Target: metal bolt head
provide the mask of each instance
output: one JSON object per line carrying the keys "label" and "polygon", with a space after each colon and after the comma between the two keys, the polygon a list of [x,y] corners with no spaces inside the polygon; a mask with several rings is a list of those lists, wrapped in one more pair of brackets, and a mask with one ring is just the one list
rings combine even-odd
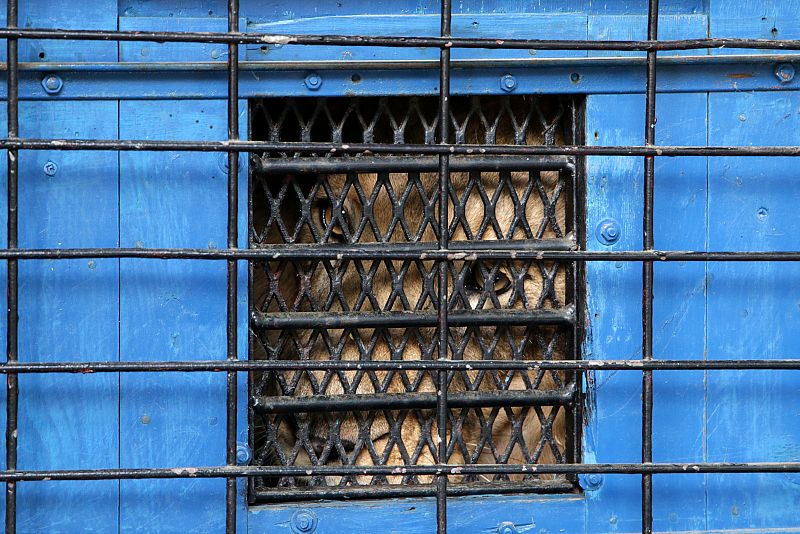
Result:
{"label": "metal bolt head", "polygon": [[63,81],[59,76],[54,74],[50,74],[45,77],[42,81],[42,85],[46,93],[53,95],[59,93],[63,86]]}
{"label": "metal bolt head", "polygon": [[246,465],[250,463],[251,457],[251,452],[250,447],[246,444],[242,443],[238,443],[237,448],[236,455],[237,465]]}
{"label": "metal bolt head", "polygon": [[48,161],[44,164],[43,169],[44,173],[48,176],[52,177],[53,176],[57,173],[58,167],[56,163],[52,161]]}
{"label": "metal bolt head", "polygon": [[306,86],[309,90],[318,90],[322,84],[322,80],[321,76],[317,73],[309,73],[305,78],[304,82]]}
{"label": "metal bolt head", "polygon": [[303,509],[304,510],[299,510],[294,513],[291,520],[291,525],[292,531],[296,534],[309,534],[314,532],[317,526],[318,520],[316,515],[311,510]]}
{"label": "metal bolt head", "polygon": [[507,74],[502,76],[500,82],[501,89],[506,92],[511,92],[516,89],[518,84],[516,79],[512,74]]}
{"label": "metal bolt head", "polygon": [[598,489],[602,486],[603,482],[603,478],[602,474],[596,473],[592,473],[580,478],[582,478],[582,485],[585,490],[593,491]]}
{"label": "metal bolt head", "polygon": [[795,73],[795,67],[790,63],[784,63],[778,65],[775,69],[775,74],[778,79],[782,84],[786,84],[790,82],[794,79]]}
{"label": "metal bolt head", "polygon": [[595,235],[599,242],[605,245],[612,245],[620,240],[621,232],[621,227],[617,221],[609,218],[610,219],[605,219],[599,222],[596,228]]}
{"label": "metal bolt head", "polygon": [[503,522],[498,525],[497,530],[497,534],[519,534],[515,524],[512,522]]}

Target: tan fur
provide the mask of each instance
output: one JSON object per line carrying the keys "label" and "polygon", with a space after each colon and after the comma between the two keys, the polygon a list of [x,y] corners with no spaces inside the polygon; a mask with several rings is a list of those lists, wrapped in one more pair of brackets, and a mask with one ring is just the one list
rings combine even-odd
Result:
{"label": "tan fur", "polygon": [[[376,465],[388,451],[387,465],[403,465],[401,447],[413,458],[417,450],[416,464],[435,463],[435,442],[420,443],[422,421],[436,419],[429,410],[406,413],[390,412],[389,419],[400,420],[402,443],[389,443],[390,423],[384,413],[298,415],[298,421],[309,429],[309,437],[326,443],[335,417],[342,417],[337,436],[345,443],[359,443],[359,429],[371,418],[370,437],[374,450],[364,444],[355,456],[349,449],[346,464]],[[448,463],[495,463],[507,452],[506,464],[528,463],[519,445],[511,443],[513,418],[522,418],[525,444],[532,455],[540,441],[541,423],[535,408],[483,409],[483,420],[488,422],[497,411],[490,433],[496,452],[486,443],[476,452],[483,435],[477,410],[468,410],[459,431],[463,443],[457,445]],[[392,274],[385,260],[375,260],[379,266],[371,278],[373,299],[367,298],[357,306],[356,297],[361,293],[362,281],[352,262],[344,260],[331,262],[334,269],[345,269],[340,281],[347,302],[333,301],[331,313],[344,310],[367,312],[414,310],[423,293],[423,276],[413,261],[402,283],[409,307],[396,298],[390,303],[393,287]],[[509,280],[523,278],[524,296],[511,289],[497,297],[498,303],[480,294],[469,294],[468,303],[460,303],[457,307],[471,309],[556,307],[565,305],[566,274],[563,265],[556,269],[554,298],[544,298],[542,271],[556,268],[550,263],[503,261],[498,272]],[[488,240],[507,239],[514,214],[514,206],[508,190],[501,194],[494,210],[500,236],[491,223],[481,235],[476,235],[485,217],[484,201],[474,188],[465,204],[465,223],[461,220],[450,240],[463,242],[469,238]],[[321,384],[326,372],[315,371],[301,375],[294,395],[307,396],[318,394],[334,395],[347,393],[347,386],[357,378],[355,370],[333,375],[325,387],[315,391],[314,382]],[[362,360],[357,338],[366,343],[376,332],[362,328],[356,331],[328,330],[332,343],[342,343],[341,360]],[[372,208],[380,234],[386,234],[392,221],[393,205],[384,185]],[[401,355],[404,360],[420,360],[424,346],[435,342],[435,328],[420,329],[411,338]],[[391,360],[391,347],[400,344],[404,329],[389,329],[371,348],[371,360]],[[306,280],[315,299],[323,303],[331,290],[331,278],[321,263]],[[285,297],[297,295],[304,282],[288,262],[272,284],[279,284]],[[424,203],[415,191],[402,212],[411,233],[415,235],[422,222]],[[310,359],[330,360],[331,354],[322,337],[303,332],[297,334],[301,345],[308,345]],[[497,328],[481,326],[464,347],[464,359],[485,358],[476,337],[481,336],[488,345]],[[527,221],[535,235],[544,219],[542,201],[535,187],[526,204]],[[356,225],[363,219],[364,208],[354,188],[350,187],[343,207],[347,215]],[[388,378],[385,370],[362,376],[355,393],[376,393],[374,382],[382,383]],[[289,457],[298,437],[290,425],[282,424],[278,445]],[[471,179],[467,172],[451,172],[450,185],[458,199],[462,199]],[[552,425],[557,449],[563,451],[566,432],[564,409],[560,409]],[[499,173],[481,172],[481,179],[487,198],[492,199],[499,184]],[[381,181],[377,174],[359,174],[358,181],[367,199]],[[565,232],[568,191],[558,197],[555,217],[561,232]],[[501,360],[513,358],[511,343],[504,333],[491,358]],[[437,191],[438,173],[421,173],[420,181],[429,199]],[[388,182],[398,199],[407,186],[408,174],[390,174]],[[347,185],[346,175],[331,175],[327,179],[333,197],[338,197]],[[548,197],[552,197],[558,181],[557,172],[542,172],[540,179]],[[528,173],[511,173],[516,195],[521,198],[530,181]],[[527,372],[530,381],[541,379],[538,389],[554,389],[554,374]],[[542,351],[531,331],[524,359],[542,358]],[[255,293],[257,305],[262,302],[270,281],[256,277]],[[409,392],[396,372],[385,391],[391,393]],[[425,373],[416,392],[432,392],[436,390],[431,374]],[[522,373],[514,373],[507,390],[527,390]],[[497,134],[497,144],[513,144],[513,132],[501,126]],[[314,465],[311,452],[301,448],[293,464]],[[549,444],[545,444],[538,461],[550,464],[557,461]],[[529,128],[527,144],[543,144],[541,129]],[[467,386],[462,375],[456,373],[448,391],[466,390]],[[366,243],[379,241],[368,224],[357,242]],[[493,390],[498,388],[489,373],[484,374],[478,389]],[[564,357],[566,339],[563,334],[555,343],[554,358]],[[427,222],[420,241],[437,242],[432,225]],[[388,240],[401,243],[407,240],[399,223]],[[512,327],[510,337],[518,344],[526,333],[526,327]],[[474,127],[467,131],[467,143],[484,142]],[[550,223],[544,225],[543,238],[559,237]],[[455,343],[468,334],[465,328],[452,328]],[[432,312],[433,303],[428,295],[418,307]],[[388,262],[397,274],[403,269],[403,260]],[[387,477],[388,483],[399,483],[410,479],[400,475]],[[526,239],[522,226],[518,225],[511,238]],[[315,212],[315,224],[322,228],[326,214]],[[433,261],[419,262],[428,274],[436,267]],[[553,339],[554,328],[541,327],[545,339]],[[313,242],[310,228],[305,229],[300,241]],[[473,370],[465,374],[470,382],[478,381],[479,373]],[[328,193],[320,189],[316,199],[327,202]],[[375,262],[363,260],[363,270],[368,273]],[[408,369],[404,373],[412,383],[418,374]],[[339,477],[329,477],[327,485],[339,485]],[[438,431],[433,421],[430,434],[435,441]],[[499,380],[509,379],[508,372],[498,372]],[[369,477],[357,477],[358,483],[369,484]],[[451,198],[449,211],[452,222],[455,211]],[[544,418],[555,408],[541,408]],[[431,477],[418,477],[416,482],[429,482]],[[267,311],[279,310],[274,302]],[[342,462],[328,459],[328,465]],[[454,263],[459,270],[464,262]],[[299,268],[310,270],[311,264]],[[449,278],[452,291],[452,273]]]}

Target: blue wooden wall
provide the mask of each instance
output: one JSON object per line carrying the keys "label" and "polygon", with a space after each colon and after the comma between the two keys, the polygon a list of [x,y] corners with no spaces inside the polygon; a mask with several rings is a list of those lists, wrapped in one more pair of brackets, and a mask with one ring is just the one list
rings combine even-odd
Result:
{"label": "blue wooden wall", "polygon": [[[225,269],[223,263],[109,259],[23,262],[20,269],[20,360],[32,361],[225,359]],[[129,139],[222,139],[226,136],[224,49],[221,45],[47,41],[21,41],[21,134],[30,137]],[[219,154],[30,151],[20,156],[20,244],[24,247],[225,247],[226,169]],[[19,468],[72,469],[224,465],[225,381],[223,374],[165,374],[28,375],[20,378]],[[799,267],[794,264],[669,263],[655,266],[655,357],[675,359],[796,357],[800,310]],[[800,183],[796,162],[788,158],[658,158],[656,169],[656,248],[705,250],[800,250],[800,226],[794,210]],[[800,376],[792,372],[699,372],[655,372],[654,456],[656,461],[800,461]],[[800,144],[800,80],[781,85],[773,74],[776,64],[792,57],[768,58],[769,51],[676,52],[659,67],[657,143],[681,145]],[[19,485],[19,532],[223,532],[224,482],[220,480],[33,482]],[[501,75],[517,76],[518,92],[587,93],[586,137],[593,146],[643,143],[644,79],[641,54],[454,50],[453,93],[498,93]],[[435,50],[243,45],[240,108],[241,132],[246,132],[247,98],[269,95],[436,94]],[[655,528],[665,532],[800,532],[800,478],[796,475],[674,475],[654,477]],[[453,498],[449,507],[450,532],[492,532],[508,521],[520,532],[634,532],[640,530],[640,477],[604,476],[597,487],[578,495]],[[645,35],[646,2],[639,0],[466,0],[454,2],[454,32],[465,37],[635,39]],[[347,33],[435,35],[438,31],[438,1],[400,0],[394,2],[242,0],[242,28],[252,32]],[[226,28],[225,0],[97,0],[77,5],[56,0],[21,1],[20,24],[32,27],[221,31]],[[304,507],[318,515],[317,532],[431,532],[436,509],[431,498],[355,503],[308,503],[247,508],[240,483],[239,531],[257,533],[292,532],[291,517]],[[660,20],[661,38],[724,36],[800,39],[800,0],[663,0]],[[601,262],[587,267],[588,329],[583,356],[597,360],[641,357],[640,264]],[[603,371],[590,374],[582,456],[586,462],[639,462],[641,373]],[[609,216],[620,222],[623,235],[613,250],[641,248],[642,159],[591,156],[586,174],[588,249],[608,249],[593,238],[595,224]],[[324,84],[313,94],[302,82],[307,70],[290,68],[281,61],[337,60],[351,63],[319,70]],[[246,357],[246,268],[240,276],[240,357]],[[242,157],[240,246],[246,246],[246,158]],[[368,68],[356,62],[387,59],[416,61],[407,69]],[[40,82],[47,73],[57,73],[65,83],[59,95],[46,95]],[[240,440],[246,441],[246,377],[240,376]],[[0,189],[6,188],[5,156],[0,157]],[[5,106],[0,109],[0,134],[5,135]],[[191,70],[175,65],[181,62],[201,62]],[[0,228],[5,224],[6,208],[0,205]]]}

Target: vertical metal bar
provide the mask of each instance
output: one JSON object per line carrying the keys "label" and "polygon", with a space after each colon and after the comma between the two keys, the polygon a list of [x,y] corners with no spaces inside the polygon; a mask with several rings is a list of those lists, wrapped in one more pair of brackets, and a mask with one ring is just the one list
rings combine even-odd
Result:
{"label": "vertical metal bar", "polygon": [[[585,174],[585,157],[576,157],[575,169],[570,172],[561,171],[572,183],[571,230],[580,249],[585,249],[586,244],[585,197],[585,185],[582,178]],[[576,401],[568,413],[571,421],[571,438],[568,444],[568,463],[581,463],[580,448],[582,424],[582,384],[583,372],[576,370],[571,373],[571,377],[576,387]],[[586,141],[584,133],[585,128],[584,109],[574,98],[571,103],[570,145],[584,145]],[[585,266],[584,262],[572,261],[571,266],[572,272],[571,297],[570,301],[576,303],[585,302],[582,291],[585,286]],[[576,358],[581,358],[581,342],[583,338],[584,306],[577,306],[576,311],[577,315],[572,330],[571,354]],[[576,476],[571,481],[577,482]]]}
{"label": "vertical metal bar", "polygon": [[[449,141],[450,100],[450,47],[446,46],[440,49],[440,86],[439,109],[439,142],[446,145]],[[438,305],[439,359],[448,359],[448,261],[442,260],[438,264],[439,272]],[[443,153],[439,158],[439,249],[447,249],[449,242],[449,219],[448,214],[449,192],[449,155]],[[438,463],[447,464],[447,422],[448,416],[447,399],[448,371],[439,371],[437,386]],[[437,528],[438,534],[447,534],[447,487],[448,479],[446,474],[436,476]],[[441,37],[449,37],[451,33],[451,0],[441,0]]]}
{"label": "vertical metal bar", "polygon": [[[229,361],[236,360],[238,347],[237,338],[237,261],[234,259],[227,262],[227,357]],[[228,151],[228,213],[227,244],[229,249],[238,249],[238,151]],[[231,42],[228,46],[228,140],[239,140],[238,85],[238,45]],[[227,374],[227,417],[226,462],[229,466],[236,466],[237,412],[237,373],[230,370]],[[236,530],[236,477],[227,477],[226,482],[226,533],[233,534]],[[239,0],[228,0],[228,33],[239,33]]]}
{"label": "vertical metal bar", "polygon": [[[18,362],[18,263],[16,259],[9,259],[7,266],[7,362]],[[18,149],[8,149],[7,154],[8,173],[7,178],[7,231],[8,249],[17,249],[18,242]],[[17,467],[17,458],[18,374],[9,372],[7,379],[6,395],[7,409],[6,436],[6,469],[13,472]],[[7,41],[7,55],[8,69],[7,90],[8,94],[7,103],[8,137],[13,140],[19,136],[18,111],[18,40],[10,38]],[[16,533],[16,483],[9,481],[6,485],[5,533],[10,534]],[[16,28],[18,23],[18,0],[7,0],[7,27]]]}
{"label": "vertical metal bar", "polygon": [[[653,359],[653,261],[643,261],[642,317],[642,359],[647,360]],[[642,463],[652,463],[653,388],[652,370],[644,370],[642,384]],[[645,144],[652,147],[655,143],[656,105],[656,50],[648,50],[646,64],[646,91]],[[650,250],[654,249],[653,222],[654,188],[654,156],[647,156],[644,161],[643,242],[643,249]],[[652,494],[652,474],[643,474],[642,479],[642,533],[651,534],[653,525]],[[648,23],[647,35],[649,40],[657,40],[658,10],[658,0],[649,0]]]}

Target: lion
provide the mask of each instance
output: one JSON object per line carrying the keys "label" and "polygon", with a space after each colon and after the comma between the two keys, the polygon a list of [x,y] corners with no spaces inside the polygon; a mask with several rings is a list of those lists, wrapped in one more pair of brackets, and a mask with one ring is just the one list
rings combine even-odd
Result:
{"label": "lion", "polygon": [[[438,307],[438,262],[422,258],[392,259],[382,258],[377,244],[421,243],[436,248],[439,176],[435,166],[421,171],[405,171],[400,161],[395,172],[355,172],[310,176],[271,176],[263,194],[269,196],[253,214],[263,244],[303,243],[366,244],[377,250],[375,258],[265,262],[253,270],[253,299],[255,310],[266,313],[355,313],[413,312],[434,316]],[[299,466],[330,465],[420,465],[437,463],[438,427],[434,410],[427,406],[420,409],[263,414],[257,429],[259,463]],[[528,172],[520,171],[462,170],[455,165],[449,176],[448,238],[452,243],[482,241],[568,238],[571,186],[557,171]],[[450,408],[447,436],[448,464],[503,463],[507,464],[564,463],[567,457],[567,418],[564,407],[490,407]],[[549,261],[456,259],[448,264],[449,313],[472,310],[557,309],[567,306],[567,265]],[[258,332],[253,358],[372,361],[437,359],[439,334],[434,326],[375,327],[317,328]],[[456,143],[553,144],[563,142],[558,120],[565,111],[563,100],[527,96],[501,99],[451,99]],[[352,371],[306,370],[264,373],[255,378],[257,395],[309,397],[320,396],[435,393],[438,374],[430,371]],[[450,327],[448,358],[467,360],[559,359],[568,354],[571,333],[554,326],[488,326]],[[567,375],[557,371],[448,371],[448,392],[554,390],[568,383]],[[282,486],[338,486],[378,484],[427,484],[433,477],[399,473],[386,476],[335,476],[283,477],[271,483]],[[359,115],[360,130],[368,142],[398,142],[396,116],[402,116],[401,103],[384,101],[378,108],[389,120],[367,122]],[[403,142],[429,143],[435,114],[436,99],[411,101],[418,114],[417,124],[403,124]],[[451,476],[453,482],[495,482],[529,480],[544,476],[543,475]],[[273,212],[280,199],[280,213]]]}

